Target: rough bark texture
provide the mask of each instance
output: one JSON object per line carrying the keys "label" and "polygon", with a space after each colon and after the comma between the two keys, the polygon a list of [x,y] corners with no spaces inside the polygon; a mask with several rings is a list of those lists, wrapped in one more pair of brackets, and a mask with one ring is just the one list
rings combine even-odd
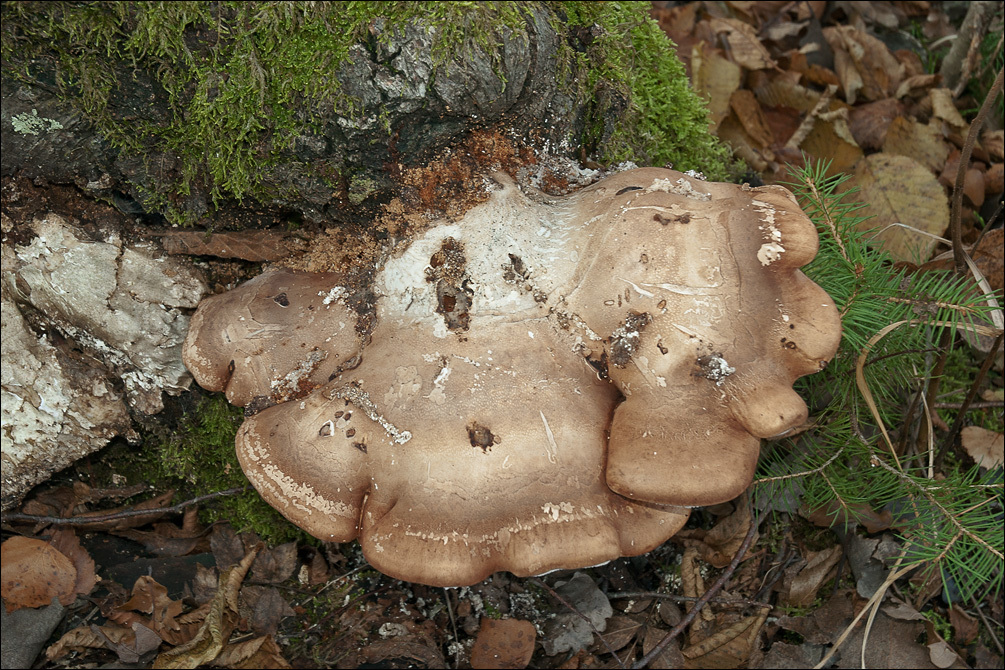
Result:
{"label": "rough bark texture", "polygon": [[[4,10],[2,174],[75,184],[98,197],[117,199],[122,207],[166,214],[171,222],[210,224],[216,207],[237,199],[262,214],[298,213],[323,225],[346,220],[347,210],[375,195],[395,193],[398,166],[422,164],[475,129],[499,128],[523,144],[571,156],[588,137],[586,151],[620,161],[629,155],[604,149],[619,127],[643,121],[646,113],[629,104],[631,68],[651,68],[634,57],[625,60],[625,48],[669,47],[641,5],[610,19],[611,27],[576,28],[565,14],[586,3],[486,3],[470,10],[476,17],[407,15],[393,3],[370,3],[384,13],[342,35],[347,13],[362,10],[337,3],[302,9],[303,16],[274,6],[250,4],[249,14],[207,2],[206,16],[170,15],[154,24],[153,9],[133,3],[94,6],[99,18],[91,38],[74,32],[73,26],[84,19],[74,5],[14,3]],[[671,133],[635,132],[632,142],[677,143],[683,152],[695,152],[694,134],[706,141],[705,159],[722,158],[703,125],[704,110],[685,84],[680,117]],[[214,28],[216,20],[254,26],[267,11],[275,24],[242,33]],[[718,171],[698,156],[674,161],[677,168]],[[641,145],[633,159],[666,162],[660,150],[646,151]],[[449,30],[466,19],[461,39]],[[634,21],[631,36],[624,28],[626,16]],[[620,49],[613,39],[616,34],[628,40]]]}

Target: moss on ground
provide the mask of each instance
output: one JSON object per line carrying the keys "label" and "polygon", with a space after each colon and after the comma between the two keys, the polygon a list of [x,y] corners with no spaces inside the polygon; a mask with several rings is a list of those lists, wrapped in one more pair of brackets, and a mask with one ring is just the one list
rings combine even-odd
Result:
{"label": "moss on ground", "polygon": [[[166,437],[150,437],[144,446],[146,454],[144,475],[148,480],[176,486],[179,500],[249,485],[237,459],[235,451],[235,434],[243,419],[243,410],[230,405],[222,394],[213,394],[199,399],[193,411],[184,414],[177,428]],[[252,530],[271,545],[294,540],[306,540],[310,537],[288,521],[251,489],[241,494],[221,498],[202,508],[203,521],[228,520],[238,531]]]}
{"label": "moss on ground", "polygon": [[[391,25],[420,20],[435,28],[433,66],[464,55],[472,46],[495,54],[505,31],[526,31],[526,2],[331,2],[309,3],[267,2],[11,2],[3,4],[2,54],[8,73],[31,83],[50,78],[65,99],[71,100],[113,146],[125,152],[148,156],[161,152],[177,156],[180,164],[155,193],[144,193],[144,205],[162,210],[173,223],[192,223],[196,215],[173,208],[170,197],[204,187],[213,202],[250,196],[262,200],[291,195],[266,192],[259,177],[325,107],[349,118],[361,112],[359,103],[345,94],[334,75],[354,44],[390,39],[390,31],[373,30],[378,21]],[[587,102],[588,116],[581,146],[604,162],[626,161],[699,170],[713,178],[727,178],[731,171],[728,151],[708,131],[705,106],[689,88],[683,68],[667,38],[648,14],[649,2],[552,2],[553,24],[560,34],[589,34],[585,51],[576,51],[563,39],[564,87]],[[154,101],[167,99],[167,118]]]}

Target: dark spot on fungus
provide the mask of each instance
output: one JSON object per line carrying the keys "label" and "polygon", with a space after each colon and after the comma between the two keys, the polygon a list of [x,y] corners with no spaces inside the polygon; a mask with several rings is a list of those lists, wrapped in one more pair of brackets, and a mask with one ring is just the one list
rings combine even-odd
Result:
{"label": "dark spot on fungus", "polygon": [[686,213],[678,216],[665,217],[658,213],[654,215],[653,220],[665,226],[671,223],[675,223],[688,224],[690,221],[690,214]]}
{"label": "dark spot on fungus", "polygon": [[462,244],[451,236],[442,240],[440,249],[431,256],[429,264],[425,271],[426,281],[436,284],[437,304],[436,313],[443,315],[447,328],[455,332],[467,330],[469,325],[469,313],[473,291],[468,285],[466,273],[466,260]]}
{"label": "dark spot on fungus", "polygon": [[333,434],[333,430],[331,422],[325,422],[319,430],[318,435],[321,437],[327,437]]}
{"label": "dark spot on fungus", "polygon": [[661,353],[661,354],[665,355],[668,353],[669,349],[664,345],[663,345],[661,340],[658,340],[656,344],[657,347]]}
{"label": "dark spot on fungus", "polygon": [[334,416],[337,419],[342,417],[344,413],[343,411],[337,411]]}
{"label": "dark spot on fungus", "polygon": [[367,453],[367,447],[365,443],[361,442],[355,442],[351,444],[354,448],[365,454]]}
{"label": "dark spot on fungus", "polygon": [[724,381],[727,377],[735,372],[735,368],[729,366],[721,352],[713,352],[712,354],[698,357],[696,361],[699,370],[693,374],[697,377],[702,377],[714,382],[717,386],[721,386]]}
{"label": "dark spot on fungus", "polygon": [[625,193],[637,190],[641,190],[643,187],[635,186],[630,186],[619,189],[615,194],[619,196]]}
{"label": "dark spot on fungus", "polygon": [[344,417],[345,421],[349,421],[351,419],[352,413],[350,412],[346,412],[344,415]]}
{"label": "dark spot on fungus", "polygon": [[273,298],[274,302],[285,308],[289,306],[289,301],[286,293],[282,292]]}
{"label": "dark spot on fungus", "polygon": [[641,343],[641,333],[652,319],[648,313],[640,313],[630,312],[627,316],[623,325],[613,332],[609,340],[610,345],[609,362],[619,368],[626,367]]}
{"label": "dark spot on fungus", "polygon": [[234,373],[235,369],[235,360],[231,359],[228,365],[228,373],[232,375]]}
{"label": "dark spot on fungus", "polygon": [[244,412],[245,418],[252,416],[267,408],[277,404],[276,400],[269,396],[262,395],[254,397],[245,407]]}
{"label": "dark spot on fungus", "polygon": [[492,433],[489,428],[476,422],[470,422],[466,428],[470,443],[472,447],[480,447],[485,453],[489,450],[493,444],[499,443],[501,439]]}
{"label": "dark spot on fungus", "polygon": [[647,254],[646,253],[642,253],[640,257],[640,263],[647,264],[648,264],[649,260],[649,258]]}
{"label": "dark spot on fungus", "polygon": [[355,436],[356,432],[355,428],[351,428],[345,432],[346,439],[347,438],[351,438]]}

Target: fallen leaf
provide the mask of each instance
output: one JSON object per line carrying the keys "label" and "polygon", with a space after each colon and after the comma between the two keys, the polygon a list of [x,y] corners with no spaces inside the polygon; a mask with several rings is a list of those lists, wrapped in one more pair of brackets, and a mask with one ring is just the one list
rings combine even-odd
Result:
{"label": "fallen leaf", "polygon": [[946,121],[949,125],[959,129],[965,128],[968,125],[959,112],[955,104],[953,94],[949,89],[943,88],[934,88],[928,92],[932,105],[932,113],[934,117]]}
{"label": "fallen leaf", "polygon": [[860,98],[867,101],[873,101],[890,97],[897,89],[903,77],[904,67],[893,55],[883,42],[863,31],[851,26],[835,26],[822,29],[824,37],[834,51],[835,63],[835,70],[841,83],[845,99],[848,104],[853,104]]}
{"label": "fallen leaf", "polygon": [[962,447],[974,460],[977,464],[988,469],[994,469],[1002,466],[1005,461],[1005,434],[976,426],[969,426],[962,429],[960,438]]}
{"label": "fallen leaf", "polygon": [[227,645],[211,665],[217,667],[240,669],[274,668],[285,669],[291,667],[282,655],[279,646],[271,634],[261,637]]}
{"label": "fallen leaf", "polygon": [[[577,572],[567,581],[555,583],[555,591],[580,614],[563,611],[545,624],[546,636],[542,644],[546,654],[550,656],[564,652],[575,652],[590,645],[593,640],[593,629],[602,632],[606,629],[607,620],[613,615],[613,609],[607,597],[597,586],[593,579],[585,573]],[[587,617],[589,623],[582,618]]]}
{"label": "fallen leaf", "polygon": [[95,649],[108,648],[108,643],[128,645],[135,643],[136,633],[132,628],[114,625],[98,626],[80,626],[69,631],[63,635],[53,644],[46,649],[45,655],[50,662],[54,661],[72,652],[80,652],[87,649]]}
{"label": "fallen leaf", "polygon": [[827,176],[848,172],[859,162],[863,155],[863,151],[857,144],[848,126],[847,109],[839,109],[818,114],[811,130],[799,144],[799,148],[818,159],[830,161],[827,170]]}
{"label": "fallen leaf", "polygon": [[[657,668],[682,668],[687,667],[685,658],[681,651],[679,639],[675,638],[668,643],[654,658],[648,667]],[[663,639],[669,631],[651,626],[647,626],[643,638],[642,650],[644,655],[649,654]]]}
{"label": "fallen leaf", "polygon": [[[138,622],[155,631],[163,640],[172,644],[179,644],[178,633],[182,630],[177,618],[184,610],[183,602],[170,599],[165,587],[149,576],[144,575],[137,579],[133,587],[130,599],[109,612],[108,618],[122,625],[129,626]],[[137,612],[149,615],[142,618]]]}
{"label": "fallen leaf", "polygon": [[954,634],[953,638],[955,643],[964,647],[970,644],[976,640],[980,630],[979,622],[972,617],[957,604],[955,603],[950,606],[949,618]]}
{"label": "fallen leaf", "polygon": [[999,161],[1005,160],[1005,130],[985,130],[981,136],[981,144],[991,157]]}
{"label": "fallen leaf", "polygon": [[[273,635],[277,632],[279,624],[284,617],[293,616],[295,613],[288,603],[276,588],[257,585],[247,585],[242,588],[240,595],[242,602],[250,612],[248,623],[255,634],[260,635]],[[242,608],[242,614],[246,608]]]}
{"label": "fallen leaf", "polygon": [[23,607],[37,608],[50,604],[53,598],[57,598],[62,605],[67,606],[74,601],[77,572],[72,562],[49,543],[38,539],[14,535],[0,545],[2,593],[8,614]]}
{"label": "fallen leaf", "polygon": [[730,99],[730,107],[747,133],[757,144],[759,148],[766,148],[771,146],[775,141],[763,111],[752,92],[746,89],[739,89],[733,93]]}
{"label": "fallen leaf", "polygon": [[875,533],[890,528],[892,523],[892,514],[889,510],[877,511],[863,503],[843,505],[834,500],[811,510],[799,509],[800,515],[818,526],[826,528],[836,527],[846,529],[855,524],[860,523],[866,528],[869,533]]}
{"label": "fallen leaf", "polygon": [[901,116],[893,120],[888,128],[882,149],[884,153],[910,157],[936,174],[941,171],[950,152],[950,148],[943,138],[940,122],[936,121],[924,125]]}
{"label": "fallen leaf", "polygon": [[642,616],[637,614],[628,614],[616,613],[608,620],[606,628],[604,632],[604,638],[613,650],[617,651],[623,648],[631,642],[639,632],[644,624],[644,620]]}
{"label": "fallen leaf", "polygon": [[104,646],[110,650],[116,653],[120,662],[127,664],[139,664],[144,656],[158,649],[163,639],[155,632],[138,622],[131,624],[132,638],[126,636],[118,641],[112,640],[102,628],[92,623],[90,627],[93,633],[104,641]]}
{"label": "fallen leaf", "polygon": [[715,33],[724,35],[728,46],[730,59],[737,64],[749,70],[757,70],[775,67],[775,62],[768,51],[762,44],[754,28],[738,19],[726,18],[712,18],[709,22],[712,29]]}
{"label": "fallen leaf", "polygon": [[297,564],[297,550],[296,543],[290,542],[278,546],[260,553],[251,567],[251,580],[256,582],[277,583],[284,582],[292,576]]}
{"label": "fallen leaf", "polygon": [[472,667],[491,669],[514,668],[527,668],[533,654],[536,637],[536,629],[531,622],[518,619],[502,619],[498,620],[482,617],[481,626],[471,652],[470,661]]}
{"label": "fallen leaf", "polygon": [[794,577],[791,582],[787,596],[784,600],[787,605],[793,607],[809,607],[815,600],[818,592],[831,571],[841,559],[843,551],[840,545],[836,545],[830,548],[817,552],[808,552],[806,563]]}
{"label": "fallen leaf", "polygon": [[707,101],[712,130],[716,129],[729,112],[729,102],[732,95],[741,85],[742,72],[739,66],[723,57],[717,50],[702,42],[692,48],[691,64],[693,86],[696,92]]}
{"label": "fallen leaf", "polygon": [[97,576],[95,572],[95,563],[92,557],[83,549],[77,536],[73,529],[64,527],[55,529],[49,543],[71,561],[76,569],[76,578],[74,588],[74,594],[88,595],[93,589],[97,582]]}
{"label": "fallen leaf", "polygon": [[856,106],[850,110],[848,122],[849,130],[859,146],[866,150],[878,150],[882,147],[889,127],[892,121],[904,113],[904,105],[893,97]]}
{"label": "fallen leaf", "polygon": [[869,233],[873,244],[885,250],[896,260],[918,263],[928,259],[937,242],[928,235],[943,236],[949,222],[949,204],[942,187],[930,172],[911,158],[880,153],[866,157],[859,161],[851,178],[839,187],[842,192],[858,186],[856,199],[866,204],[861,214],[873,217],[859,224],[859,230]]}
{"label": "fallen leaf", "polygon": [[673,538],[674,541],[687,547],[694,547],[704,561],[720,569],[729,564],[743,542],[751,522],[749,509],[741,505],[731,514],[719,520],[713,528],[707,531],[701,528],[678,532]]}
{"label": "fallen leaf", "polygon": [[237,623],[238,613],[238,596],[241,583],[258,553],[259,546],[249,552],[237,566],[225,570],[221,575],[216,595],[210,605],[204,622],[192,640],[160,654],[153,663],[153,668],[193,668],[213,661],[223,649]]}
{"label": "fallen leaf", "polygon": [[683,656],[691,662],[687,667],[713,668],[736,668],[743,667],[757,645],[757,638],[770,610],[764,607],[759,614],[749,616],[732,624],[695,644],[682,649]]}
{"label": "fallen leaf", "polygon": [[99,517],[126,511],[150,511],[150,515],[140,515],[109,520],[75,524],[74,528],[79,531],[102,531],[123,530],[143,526],[159,519],[164,515],[156,511],[171,504],[175,493],[172,489],[159,495],[131,506],[123,506],[112,509],[87,512],[73,516],[79,520],[91,517]]}

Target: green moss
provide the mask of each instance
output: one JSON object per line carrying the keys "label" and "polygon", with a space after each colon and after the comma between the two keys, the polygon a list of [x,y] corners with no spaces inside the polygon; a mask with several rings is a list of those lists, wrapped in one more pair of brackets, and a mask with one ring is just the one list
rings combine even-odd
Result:
{"label": "green moss", "polygon": [[[433,60],[437,66],[476,47],[496,55],[504,32],[526,32],[526,2],[342,2],[320,3],[258,2],[12,2],[3,4],[2,54],[8,72],[18,72],[27,83],[50,79],[116,149],[151,157],[166,153],[177,157],[179,162],[164,174],[142,194],[146,208],[163,211],[173,223],[191,223],[204,213],[183,210],[174,201],[200,187],[215,205],[222,199],[251,196],[261,200],[296,195],[269,193],[260,179],[295,136],[311,126],[319,110],[326,109],[351,119],[384,110],[362,110],[359,102],[347,96],[334,75],[354,44],[387,41],[392,31],[376,27],[422,20],[434,29]],[[728,152],[708,133],[705,106],[689,88],[683,68],[666,37],[648,16],[648,2],[567,2],[549,4],[556,15],[567,16],[567,25],[556,22],[558,31],[592,29],[599,35],[584,54],[565,47],[567,87],[577,88],[590,101],[584,145],[608,163],[626,160],[700,170],[714,179],[728,176]],[[625,104],[630,118],[609,128],[607,117]]]}
{"label": "green moss", "polygon": [[[707,106],[690,87],[683,65],[677,57],[673,43],[650,17],[648,2],[558,2],[556,9],[567,13],[569,28],[589,31],[594,37],[587,51],[576,55],[587,75],[583,81],[589,92],[592,102],[582,143],[589,150],[594,148],[602,161],[612,163],[628,160],[651,165],[671,165],[680,170],[698,170],[711,179],[730,179],[738,171],[728,149],[710,133]],[[626,105],[629,113],[612,128],[606,123],[613,109]]]}
{"label": "green moss", "polygon": [[[230,405],[220,393],[200,399],[193,412],[184,415],[177,430],[164,439],[151,438],[145,446],[148,453],[146,475],[148,479],[176,487],[187,498],[249,485],[235,454],[235,434],[243,419],[243,411]],[[219,499],[203,508],[204,521],[228,520],[238,531],[251,530],[271,544],[307,539],[307,535],[285,519],[252,489],[244,493]]]}

